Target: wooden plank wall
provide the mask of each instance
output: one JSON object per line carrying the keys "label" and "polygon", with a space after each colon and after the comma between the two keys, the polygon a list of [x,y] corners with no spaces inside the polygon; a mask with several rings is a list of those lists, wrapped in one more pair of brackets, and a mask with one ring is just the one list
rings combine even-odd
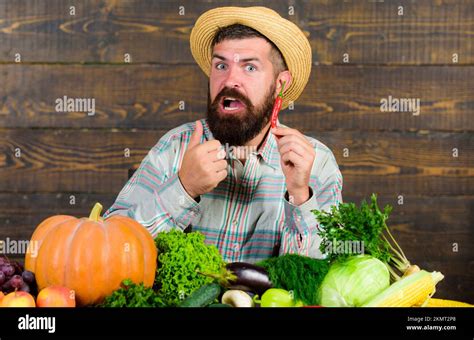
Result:
{"label": "wooden plank wall", "polygon": [[[195,20],[202,12],[220,5],[266,5],[297,24],[310,35],[314,66],[309,84],[292,111],[284,110],[281,121],[319,139],[333,150],[344,176],[344,200],[357,202],[376,191],[382,203],[395,205],[390,224],[410,259],[425,269],[442,271],[447,276],[438,289],[439,296],[474,302],[474,193],[474,3],[470,1],[441,0],[397,1],[224,1],[184,0],[180,1],[96,0],[74,1],[48,0],[0,0],[0,239],[28,239],[38,223],[48,216],[56,214],[86,215],[94,202],[99,201],[108,207],[127,180],[129,169],[137,166],[149,150],[166,131],[182,123],[204,117],[206,101],[206,79],[195,64],[189,50],[189,35]],[[96,113],[93,117],[81,112],[61,113],[55,112],[55,100],[64,96],[96,99]],[[380,99],[390,96],[398,98],[420,98],[422,110],[418,116],[405,112],[380,112]],[[131,63],[124,63],[124,54],[130,54]],[[186,101],[185,110],[180,110],[178,101]]]}

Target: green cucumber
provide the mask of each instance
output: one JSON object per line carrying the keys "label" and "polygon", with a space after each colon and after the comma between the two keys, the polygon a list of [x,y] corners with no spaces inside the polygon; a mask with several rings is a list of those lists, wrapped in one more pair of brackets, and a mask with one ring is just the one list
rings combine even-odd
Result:
{"label": "green cucumber", "polygon": [[222,308],[232,307],[232,306],[228,304],[216,303],[215,304],[211,304],[206,307],[211,308],[220,308],[224,307]]}
{"label": "green cucumber", "polygon": [[192,294],[182,301],[179,307],[204,307],[212,303],[217,299],[221,292],[221,288],[218,284],[214,283],[210,283],[203,286],[196,290]]}

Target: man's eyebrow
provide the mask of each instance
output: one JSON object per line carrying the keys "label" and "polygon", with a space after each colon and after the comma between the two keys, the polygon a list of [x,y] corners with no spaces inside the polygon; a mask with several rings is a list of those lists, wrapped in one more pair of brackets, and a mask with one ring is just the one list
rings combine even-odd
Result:
{"label": "man's eyebrow", "polygon": [[228,60],[226,58],[222,56],[217,54],[213,54],[212,57],[212,59],[217,58],[222,60],[224,61]]}
{"label": "man's eyebrow", "polygon": [[[255,61],[261,63],[260,59],[256,57],[251,57],[249,58],[239,59],[239,62],[244,62]],[[217,54],[213,54],[212,56],[213,60],[215,58],[225,61],[227,61],[227,59],[226,58],[222,56]]]}
{"label": "man's eyebrow", "polygon": [[254,61],[261,63],[260,59],[256,57],[251,57],[249,58],[245,58],[240,60],[241,62],[245,62]]}

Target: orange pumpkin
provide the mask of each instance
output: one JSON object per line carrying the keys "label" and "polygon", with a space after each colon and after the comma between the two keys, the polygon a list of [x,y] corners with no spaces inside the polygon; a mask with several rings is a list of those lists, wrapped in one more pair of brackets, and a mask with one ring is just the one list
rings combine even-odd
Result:
{"label": "orange pumpkin", "polygon": [[50,217],[45,220],[37,227],[32,236],[25,259],[25,268],[35,273],[39,290],[52,285],[64,286],[74,290],[77,303],[79,306],[100,303],[107,296],[120,287],[121,282],[129,277],[135,283],[142,283],[149,287],[153,285],[156,269],[157,250],[153,239],[147,230],[140,224],[131,218],[117,215],[104,219],[100,217],[102,206],[97,202],[88,218],[76,218],[72,216],[60,215]]}

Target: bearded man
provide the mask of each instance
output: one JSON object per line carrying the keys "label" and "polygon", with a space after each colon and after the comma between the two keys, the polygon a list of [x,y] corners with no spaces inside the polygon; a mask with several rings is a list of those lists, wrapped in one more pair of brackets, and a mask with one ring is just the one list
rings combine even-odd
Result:
{"label": "bearded man", "polygon": [[308,39],[298,27],[272,10],[262,7],[223,7],[210,10],[199,17],[190,36],[191,51],[197,63],[209,78],[208,104],[206,118],[182,125],[166,133],[150,151],[103,217],[121,214],[138,220],[154,237],[160,232],[176,229],[184,231],[199,231],[205,235],[207,243],[215,245],[227,262],[243,261],[253,263],[279,254],[294,253],[319,258],[325,256],[320,250],[319,225],[311,210],[328,210],[342,201],[342,177],[332,151],[319,141],[277,122],[277,127],[271,128],[272,107],[279,92],[283,94],[283,109],[299,97],[308,81],[312,62],[311,48]]}

